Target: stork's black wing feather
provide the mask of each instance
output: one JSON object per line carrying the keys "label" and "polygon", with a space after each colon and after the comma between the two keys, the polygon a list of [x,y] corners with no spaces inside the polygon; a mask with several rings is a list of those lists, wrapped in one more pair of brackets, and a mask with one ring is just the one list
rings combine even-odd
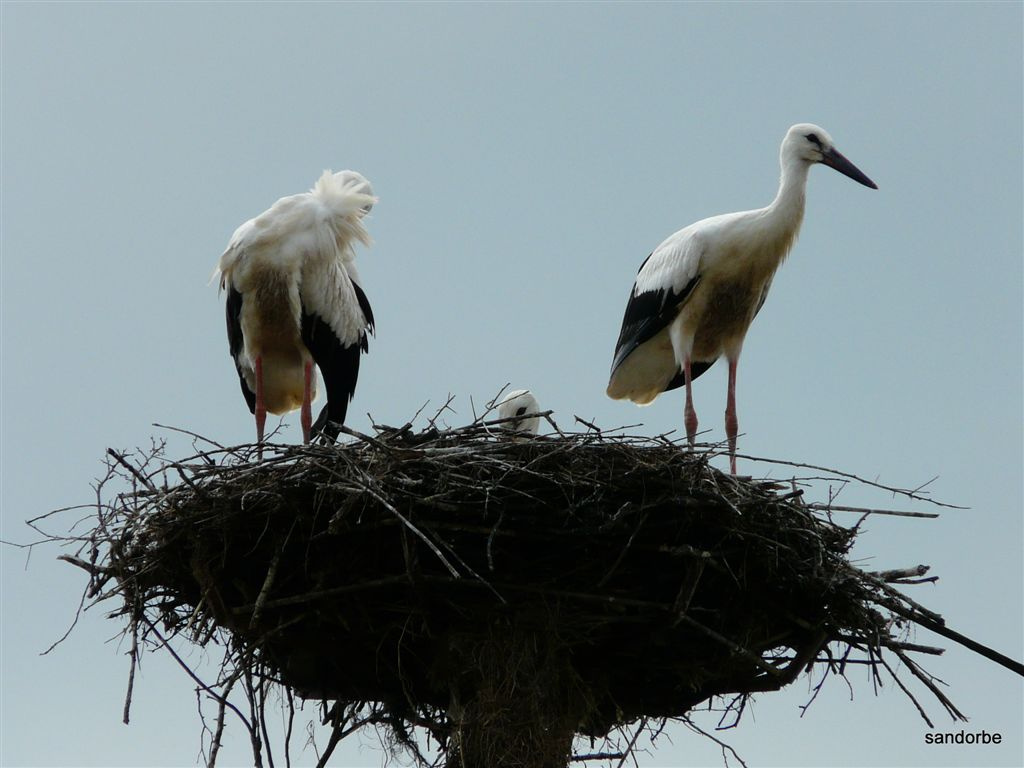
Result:
{"label": "stork's black wing feather", "polygon": [[[613,373],[626,358],[641,345],[654,337],[672,322],[691,293],[700,280],[700,274],[692,278],[678,293],[671,288],[647,291],[635,294],[635,284],[626,307],[611,369]],[[642,271],[651,256],[647,257],[638,271]]]}
{"label": "stork's black wing feather", "polygon": [[[356,294],[359,305],[366,321],[367,330],[372,334],[374,332],[375,324],[372,309],[364,292],[358,284],[353,279],[352,285]],[[368,352],[368,345],[366,339],[366,335],[364,334],[362,350]]]}
{"label": "stork's black wing feather", "polygon": [[326,322],[318,314],[303,312],[301,332],[303,341],[309,350],[323,377],[327,401],[311,430],[314,435],[322,433],[332,441],[336,439],[346,417],[349,403],[354,395],[358,377],[361,352],[368,351],[368,334],[373,331],[373,314],[365,294],[358,285],[352,282],[359,304],[367,323],[357,342],[345,346]]}
{"label": "stork's black wing feather", "polygon": [[255,393],[249,387],[242,373],[238,360],[244,346],[244,342],[240,319],[243,299],[242,294],[233,287],[229,285],[227,294],[226,309],[227,332],[229,343],[229,350],[238,373],[242,392],[251,413],[255,413]]}

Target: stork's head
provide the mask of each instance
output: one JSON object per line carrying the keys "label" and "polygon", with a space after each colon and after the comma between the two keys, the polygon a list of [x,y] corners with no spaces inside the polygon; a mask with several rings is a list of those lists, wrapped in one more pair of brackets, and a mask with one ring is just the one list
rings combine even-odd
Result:
{"label": "stork's head", "polygon": [[803,123],[792,126],[787,133],[780,151],[783,166],[795,162],[810,164],[819,163],[829,166],[852,179],[870,188],[877,189],[877,185],[835,148],[832,138],[824,129],[813,124]]}

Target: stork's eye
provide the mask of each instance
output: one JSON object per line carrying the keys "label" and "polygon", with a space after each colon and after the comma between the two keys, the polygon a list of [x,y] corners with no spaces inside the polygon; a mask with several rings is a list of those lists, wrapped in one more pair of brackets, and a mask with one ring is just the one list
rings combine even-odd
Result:
{"label": "stork's eye", "polygon": [[818,136],[814,133],[806,134],[806,138],[811,142],[820,148],[821,148],[821,142]]}

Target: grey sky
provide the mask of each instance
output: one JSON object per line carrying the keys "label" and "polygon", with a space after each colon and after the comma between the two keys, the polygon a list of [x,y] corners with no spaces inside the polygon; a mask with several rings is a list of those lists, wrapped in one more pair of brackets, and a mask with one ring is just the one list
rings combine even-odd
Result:
{"label": "grey sky", "polygon": [[[457,423],[506,383],[528,388],[568,426],[575,415],[652,434],[682,427],[682,398],[672,392],[644,410],[605,398],[608,369],[628,290],[639,263],[665,236],[703,216],[766,205],[776,192],[779,142],[793,122],[817,122],[881,189],[867,189],[826,168],[812,169],[803,232],[747,339],[738,377],[739,453],[824,464],[907,488],[926,483],[936,498],[972,507],[930,522],[873,518],[854,555],[873,569],[929,563],[942,580],[911,593],[962,631],[1019,659],[1022,652],[1022,46],[1022,4],[909,4],[89,4],[2,3],[2,539],[28,541],[22,521],[53,508],[87,502],[106,447],[130,448],[161,435],[178,455],[189,445],[150,426],[158,421],[238,444],[255,435],[227,352],[221,296],[206,282],[233,229],[281,196],[307,190],[323,169],[353,168],[368,176],[381,199],[367,223],[376,245],[359,253],[359,270],[379,324],[350,414],[351,426],[404,422],[423,404],[456,395]],[[132,726],[119,724],[128,666],[115,624],[94,610],[52,655],[37,655],[63,633],[79,599],[83,576],[44,548],[31,555],[2,547],[0,765],[192,765],[199,733],[191,682],[159,654],[148,656],[137,679]],[[757,699],[750,719],[725,735],[751,765],[1022,765],[1022,680],[956,646],[928,664],[978,729],[1003,734],[1001,747],[928,747],[924,722],[895,687],[874,696],[867,674],[853,673],[854,696],[833,680],[801,720],[808,685]],[[640,763],[649,766],[720,765],[718,748],[677,728]],[[708,440],[722,440],[726,366],[715,366],[695,386],[695,404]],[[905,501],[849,487],[843,503],[909,508]],[[351,744],[339,764],[378,765],[383,754]],[[224,764],[246,764],[249,747],[234,726]],[[741,458],[740,472],[785,474]],[[940,729],[954,725],[928,705]],[[298,440],[296,415],[284,435]],[[921,632],[925,644],[951,645]]]}

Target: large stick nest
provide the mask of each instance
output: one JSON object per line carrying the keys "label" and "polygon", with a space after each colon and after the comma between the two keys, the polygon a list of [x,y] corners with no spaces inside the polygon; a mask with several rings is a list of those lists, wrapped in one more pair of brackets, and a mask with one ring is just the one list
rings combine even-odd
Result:
{"label": "large stick nest", "polygon": [[88,535],[90,558],[66,557],[91,572],[90,598],[119,597],[135,638],[159,631],[203,645],[213,637],[228,637],[236,667],[218,681],[220,686],[255,675],[281,683],[290,694],[333,702],[335,714],[374,702],[377,723],[426,725],[443,745],[468,707],[504,684],[544,706],[530,717],[561,718],[571,732],[600,736],[640,718],[679,717],[712,697],[777,690],[817,662],[839,675],[854,658],[881,669],[883,648],[898,654],[955,717],[958,713],[906,653],[940,651],[906,643],[901,621],[942,623],[886,583],[924,573],[867,574],[846,559],[857,529],[834,524],[824,505],[807,504],[795,485],[730,477],[709,466],[707,453],[689,452],[670,440],[591,432],[515,438],[489,422],[459,429],[389,429],[334,446],[266,446],[260,459],[254,446],[206,451],[185,462],[167,462],[155,454],[135,460],[111,451],[111,469],[130,479],[135,489],[98,506],[98,524]]}

